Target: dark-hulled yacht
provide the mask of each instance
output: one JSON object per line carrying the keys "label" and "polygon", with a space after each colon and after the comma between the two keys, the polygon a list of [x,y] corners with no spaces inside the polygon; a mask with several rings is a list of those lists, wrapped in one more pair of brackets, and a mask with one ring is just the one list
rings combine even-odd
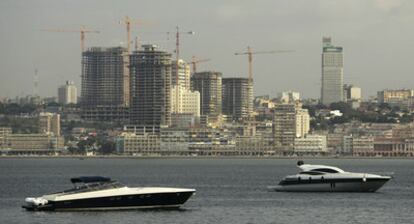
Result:
{"label": "dark-hulled yacht", "polygon": [[154,187],[141,187],[131,188],[109,178],[97,176],[87,176],[81,177],[71,178],[71,182],[74,184],[74,188],[72,189],[35,198],[25,198],[26,204],[21,207],[33,211],[54,211],[77,210],[107,210],[130,209],[145,209],[178,208],[182,205],[195,193],[195,189],[172,188]]}
{"label": "dark-hulled yacht", "polygon": [[302,170],[299,174],[286,176],[279,184],[278,186],[270,187],[269,190],[295,192],[375,192],[387,182],[392,177],[373,174],[363,173],[346,172],[341,169],[332,166],[318,165],[304,164],[303,161],[298,161],[297,165]]}

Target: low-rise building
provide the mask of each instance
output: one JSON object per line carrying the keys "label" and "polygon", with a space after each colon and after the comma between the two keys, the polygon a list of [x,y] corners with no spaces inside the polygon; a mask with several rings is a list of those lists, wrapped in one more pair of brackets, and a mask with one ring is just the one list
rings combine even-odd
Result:
{"label": "low-rise building", "polygon": [[361,137],[354,137],[352,140],[352,151],[354,156],[369,156],[373,155],[374,151],[374,138],[372,137],[365,136]]}
{"label": "low-rise building", "polygon": [[238,155],[245,156],[259,156],[274,155],[278,153],[274,150],[273,143],[273,139],[271,138],[265,138],[257,136],[239,136],[235,138],[236,147],[235,147],[238,152]]}
{"label": "low-rise building", "polygon": [[64,149],[64,137],[55,136],[48,134],[11,134],[9,137],[9,144],[7,148],[7,154],[56,154],[60,152]]}
{"label": "low-rise building", "polygon": [[414,98],[414,90],[412,89],[401,89],[397,90],[385,90],[377,92],[378,103],[386,103],[392,106],[397,106],[405,108],[412,106],[410,104],[409,106],[410,100],[413,96]]}
{"label": "low-rise building", "polygon": [[200,125],[200,117],[195,116],[191,113],[172,113],[171,116],[171,127],[182,128],[186,128],[198,126]]}
{"label": "low-rise building", "polygon": [[326,136],[320,135],[306,135],[306,136],[299,138],[295,138],[294,145],[294,152],[298,154],[324,154],[328,153],[327,143],[327,139]]}
{"label": "low-rise building", "polygon": [[11,127],[0,127],[0,149],[6,149],[10,147],[10,140],[9,136],[12,134],[12,130]]}
{"label": "low-rise building", "polygon": [[397,126],[392,128],[392,137],[395,138],[405,139],[412,138],[414,139],[414,123],[411,123],[407,125],[403,125]]}
{"label": "low-rise building", "polygon": [[129,127],[129,132],[124,133],[116,138],[117,152],[132,155],[211,155],[237,155],[234,141],[230,140],[225,130],[221,130],[209,128],[167,128],[165,127],[158,130],[143,130],[139,128],[132,131],[131,127]]}
{"label": "low-rise building", "polygon": [[189,134],[188,129],[184,128],[166,128],[161,130],[161,150],[166,154],[184,155],[188,153],[189,147]]}
{"label": "low-rise building", "polygon": [[116,149],[118,153],[133,155],[152,155],[160,153],[161,143],[160,136],[155,134],[148,134],[140,135],[133,133],[124,133],[116,138]]}
{"label": "low-rise building", "polygon": [[413,156],[414,154],[414,139],[410,139],[388,138],[376,138],[374,142],[374,152],[373,156],[384,156],[388,157],[399,156]]}
{"label": "low-rise building", "polygon": [[49,135],[60,136],[61,132],[60,121],[60,115],[55,113],[40,113],[39,116],[39,133],[41,133]]}
{"label": "low-rise building", "polygon": [[327,147],[331,149],[332,151],[336,151],[336,152],[341,150],[343,143],[343,138],[345,134],[346,133],[328,133],[327,136]]}
{"label": "low-rise building", "polygon": [[336,150],[337,154],[346,155],[352,155],[353,149],[353,136],[351,135],[343,136],[342,148]]}

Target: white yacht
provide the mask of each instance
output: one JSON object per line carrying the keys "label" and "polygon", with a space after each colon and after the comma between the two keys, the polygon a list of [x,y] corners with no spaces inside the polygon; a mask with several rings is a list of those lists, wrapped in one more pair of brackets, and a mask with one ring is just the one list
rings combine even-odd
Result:
{"label": "white yacht", "polygon": [[130,209],[173,208],[178,208],[183,204],[195,193],[195,189],[172,188],[156,187],[143,187],[131,188],[123,185],[106,177],[94,176],[71,178],[71,182],[75,185],[73,189],[34,198],[25,198],[26,205],[21,206],[27,210],[35,211],[90,210],[107,210]]}
{"label": "white yacht", "polygon": [[298,161],[297,165],[301,170],[300,174],[286,176],[279,184],[278,186],[270,187],[269,190],[295,192],[375,192],[387,182],[391,179],[391,176],[385,176],[373,174],[348,172],[333,166],[317,165],[304,164],[303,161]]}

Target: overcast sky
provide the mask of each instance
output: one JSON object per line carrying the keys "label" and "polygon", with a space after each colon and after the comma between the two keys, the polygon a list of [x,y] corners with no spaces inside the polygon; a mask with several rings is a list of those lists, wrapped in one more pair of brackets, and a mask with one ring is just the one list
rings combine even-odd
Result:
{"label": "overcast sky", "polygon": [[222,72],[224,77],[247,77],[247,56],[234,56],[234,52],[242,52],[249,46],[258,51],[265,50],[295,50],[294,53],[255,55],[253,67],[255,86],[255,95],[274,94],[286,90],[295,90],[301,92],[304,97],[319,97],[320,93],[322,36],[332,36],[333,44],[344,47],[344,81],[361,87],[364,97],[375,94],[377,90],[388,88],[414,88],[413,56],[414,46],[414,0],[279,0],[235,1],[213,0],[204,1],[188,0],[111,1],[95,0],[69,0],[65,1],[49,0],[0,0],[0,98],[33,93],[33,75],[36,67],[39,71],[39,92],[41,96],[57,96],[57,86],[64,84],[65,80],[74,80],[80,90],[81,59],[79,34],[43,32],[39,29],[52,28],[75,29],[83,25],[95,30],[99,30],[101,34],[90,34],[86,36],[86,46],[118,46],[126,42],[125,28],[117,22],[127,15],[132,18],[146,22],[146,24],[133,26],[133,36],[139,35],[144,43],[156,43],[166,50],[172,52],[174,48],[174,36],[167,38],[166,31],[173,31],[178,24],[182,31],[191,30],[196,31],[195,35],[182,35],[181,56],[188,62],[193,54],[201,58],[211,58],[209,62],[198,65],[198,70],[213,70]]}

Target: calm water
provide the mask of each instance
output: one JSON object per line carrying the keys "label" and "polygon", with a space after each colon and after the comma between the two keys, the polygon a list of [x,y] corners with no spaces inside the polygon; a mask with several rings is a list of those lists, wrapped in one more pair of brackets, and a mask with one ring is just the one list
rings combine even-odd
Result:
{"label": "calm water", "polygon": [[[377,172],[395,172],[395,177],[376,193],[298,193],[268,192],[265,187],[276,184],[284,175],[297,173],[296,160],[282,159],[84,159],[86,160],[60,158],[56,159],[7,159],[1,158],[0,163],[0,223],[161,223],[414,223],[414,160],[390,159],[336,159],[308,160],[304,162],[339,166],[348,171]],[[68,178],[82,175],[100,175],[112,177],[130,186],[164,186],[197,188],[197,193],[178,211],[122,211],[100,212],[27,212],[20,208],[26,196],[36,196],[69,188],[71,185]]]}

